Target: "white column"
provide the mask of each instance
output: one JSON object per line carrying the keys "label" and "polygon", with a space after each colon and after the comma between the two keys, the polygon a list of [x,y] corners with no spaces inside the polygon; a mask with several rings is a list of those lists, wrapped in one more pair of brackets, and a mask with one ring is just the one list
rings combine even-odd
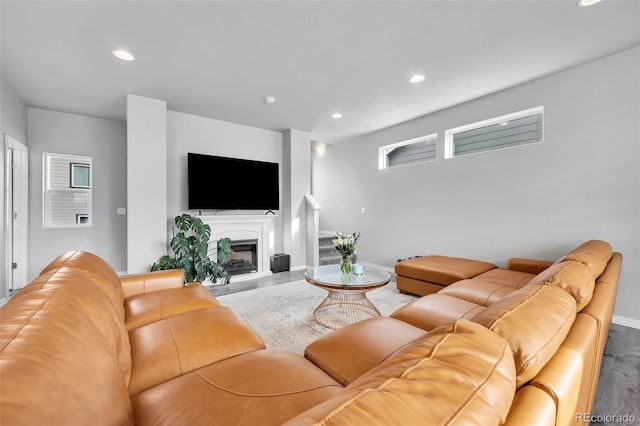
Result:
{"label": "white column", "polygon": [[151,265],[161,256],[167,253],[167,159],[166,124],[166,102],[128,94],[127,99],[127,272],[134,273],[148,271]]}
{"label": "white column", "polygon": [[306,214],[305,195],[311,193],[311,141],[309,133],[291,129],[284,132],[283,143],[283,205],[281,210],[283,225],[283,244],[284,252],[290,255],[290,270],[305,269],[307,265],[306,222]]}

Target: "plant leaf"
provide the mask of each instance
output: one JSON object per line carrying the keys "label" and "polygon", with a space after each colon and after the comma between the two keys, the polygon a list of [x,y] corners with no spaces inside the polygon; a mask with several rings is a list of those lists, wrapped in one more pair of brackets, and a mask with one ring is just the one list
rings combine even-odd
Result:
{"label": "plant leaf", "polygon": [[[221,265],[228,262],[231,253],[230,238],[223,238],[218,241],[217,250],[217,259],[219,263],[214,262],[208,255],[208,251],[211,228],[208,224],[203,223],[201,219],[185,213],[174,218],[175,226],[172,230],[173,235],[169,245],[175,256],[164,255],[152,265],[151,270],[182,269],[186,282],[193,281],[203,281],[209,277],[213,282],[219,280],[226,284],[230,281],[230,276]],[[176,227],[180,232],[175,232]]]}
{"label": "plant leaf", "polygon": [[185,213],[184,215],[178,216],[174,219],[175,223],[178,228],[179,229],[184,232],[188,231],[191,227],[192,219],[191,215]]}
{"label": "plant leaf", "polygon": [[218,240],[217,249],[217,259],[219,264],[225,264],[229,262],[231,254],[231,238],[222,238]]}

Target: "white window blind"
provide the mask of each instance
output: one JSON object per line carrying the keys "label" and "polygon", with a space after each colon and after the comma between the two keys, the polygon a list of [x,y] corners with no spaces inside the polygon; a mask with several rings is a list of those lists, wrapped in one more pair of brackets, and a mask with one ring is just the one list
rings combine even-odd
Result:
{"label": "white window blind", "polygon": [[43,226],[48,228],[55,227],[91,226],[92,212],[92,188],[76,188],[71,185],[71,165],[76,163],[91,167],[91,158],[66,155],[45,153],[43,169],[44,179],[43,210]]}
{"label": "white window blind", "polygon": [[49,224],[54,225],[65,226],[88,223],[83,221],[84,216],[88,221],[89,209],[89,194],[86,192],[82,193],[75,191],[67,192],[53,191],[49,191],[48,196],[49,198],[48,203],[50,207],[49,214]]}
{"label": "white window blind", "polygon": [[389,145],[385,146],[379,148],[379,169],[385,169],[405,165],[437,160],[437,134],[430,135],[421,137]]}
{"label": "white window blind", "polygon": [[448,130],[445,133],[445,158],[451,158],[471,154],[541,142],[543,138],[543,107],[535,108],[506,115]]}

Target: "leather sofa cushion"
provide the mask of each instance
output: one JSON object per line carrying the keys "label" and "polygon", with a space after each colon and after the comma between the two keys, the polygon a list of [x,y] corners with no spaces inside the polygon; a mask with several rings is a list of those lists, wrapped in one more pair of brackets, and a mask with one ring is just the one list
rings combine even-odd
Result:
{"label": "leather sofa cushion", "polygon": [[484,273],[477,275],[474,279],[491,282],[516,289],[524,287],[535,275],[529,273],[499,268],[495,268]]}
{"label": "leather sofa cushion", "polygon": [[39,276],[22,289],[19,293],[25,293],[41,289],[66,289],[74,298],[76,302],[85,313],[88,320],[91,321],[96,331],[102,335],[105,344],[109,346],[112,352],[117,358],[124,381],[128,384],[130,379],[132,366],[131,355],[131,348],[126,328],[120,318],[119,310],[114,307],[109,299],[104,293],[85,272],[66,266],[53,268]]}
{"label": "leather sofa cushion", "polygon": [[592,270],[583,263],[572,261],[565,261],[551,266],[531,280],[530,285],[552,285],[563,289],[574,298],[577,304],[577,310],[580,311],[590,302],[594,291],[595,282]]}
{"label": "leather sofa cushion", "polygon": [[132,397],[136,425],[156,426],[161,425],[278,425],[314,406],[343,392],[343,387],[316,366],[298,354],[277,350],[264,350],[247,353],[220,361],[159,385]]}
{"label": "leather sofa cushion", "polygon": [[614,253],[611,260],[609,268],[598,278],[594,291],[594,296],[588,306],[585,307],[582,312],[590,315],[597,319],[605,329],[603,335],[605,341],[608,334],[608,329],[612,319],[621,268],[622,256],[620,253]]}
{"label": "leather sofa cushion", "polygon": [[555,262],[557,263],[565,261],[575,261],[583,263],[592,269],[595,278],[600,277],[612,255],[612,248],[609,243],[601,240],[590,240],[578,246],[568,254]]}
{"label": "leather sofa cushion", "polygon": [[94,254],[82,251],[69,251],[62,254],[55,259],[41,271],[41,274],[54,271],[65,266],[81,272],[103,290],[120,316],[120,321],[124,321],[125,318],[123,305],[124,299],[124,293],[118,276],[116,272],[105,260]]}
{"label": "leather sofa cushion", "polygon": [[126,328],[130,330],[157,321],[184,313],[196,310],[219,306],[220,304],[205,287],[198,283],[189,283],[187,286],[144,293],[129,297],[124,301]]}
{"label": "leather sofa cushion", "polygon": [[470,278],[494,268],[497,266],[490,263],[474,260],[446,256],[430,255],[417,258],[410,259],[399,262],[395,265],[395,272],[399,275],[443,285],[448,285],[460,280]]}
{"label": "leather sofa cushion", "polygon": [[501,299],[516,290],[512,287],[493,282],[486,281],[479,279],[470,279],[468,280],[461,280],[442,289],[438,294],[446,295],[462,299],[485,307]]}
{"label": "leather sofa cushion", "polygon": [[162,290],[180,288],[184,286],[184,275],[181,269],[171,269],[165,270],[147,272],[135,274],[131,274],[121,277],[120,281],[126,298],[145,293],[149,293]]}
{"label": "leather sofa cushion", "polygon": [[264,343],[248,324],[229,308],[220,306],[181,314],[134,329],[129,332],[131,344],[133,367],[129,389],[131,394],[135,394],[163,382],[214,362],[244,353],[265,348]]}
{"label": "leather sofa cushion", "polygon": [[472,318],[484,309],[484,307],[468,301],[447,295],[438,293],[434,293],[412,301],[393,312],[389,317],[394,318],[425,330],[432,330],[446,323],[455,321],[462,318],[468,319]]}
{"label": "leather sofa cushion", "polygon": [[567,335],[576,317],[576,304],[574,299],[566,292],[559,287],[531,285],[518,290],[499,301],[494,303],[475,316],[471,320],[488,328],[508,342],[512,350],[516,368],[518,388],[535,376],[540,370],[553,356]]}
{"label": "leather sofa cushion", "polygon": [[0,412],[0,425],[133,425],[133,416],[129,396],[117,358],[111,348],[70,289],[58,287],[41,289],[17,293],[2,309],[2,326],[0,330],[0,393],[2,397],[2,408]]}
{"label": "leather sofa cushion", "polygon": [[[535,276],[528,274],[517,281],[517,286],[530,285],[551,285],[559,287],[568,292],[576,300],[578,312],[587,305],[591,299],[595,282],[590,268],[582,263],[565,261],[551,266]],[[509,280],[504,281],[497,279],[493,281],[486,281],[501,275],[506,278],[506,274],[516,272],[500,269],[495,269],[472,279],[459,281],[442,289],[439,294],[460,298],[484,306],[488,306],[512,293],[516,288],[503,284]]]}
{"label": "leather sofa cushion", "polygon": [[317,424],[328,425],[382,425],[386,424],[423,425],[447,424],[452,425],[497,425],[503,423],[513,399],[515,390],[515,376],[513,359],[506,341],[482,327],[465,320],[460,320],[439,328],[418,339],[345,388],[345,392],[315,407],[286,423],[287,426]]}
{"label": "leather sofa cushion", "polygon": [[382,362],[398,350],[418,338],[425,335],[426,331],[402,321],[386,317],[376,317],[361,321],[353,324],[316,339],[305,348],[304,356],[344,386],[349,384]]}

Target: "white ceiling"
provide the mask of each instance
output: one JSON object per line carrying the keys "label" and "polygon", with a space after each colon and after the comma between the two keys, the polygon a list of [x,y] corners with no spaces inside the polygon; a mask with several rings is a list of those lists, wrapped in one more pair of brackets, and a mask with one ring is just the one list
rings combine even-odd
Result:
{"label": "white ceiling", "polygon": [[[30,106],[125,121],[127,92],[167,101],[168,109],[272,130],[295,129],[311,133],[314,140],[333,142],[383,128],[623,50],[640,45],[640,0],[608,1],[586,8],[577,8],[575,0],[531,1],[265,1],[1,1],[1,78]],[[120,62],[110,54],[114,48],[127,48],[137,57],[133,63]],[[428,75],[426,81],[412,86],[407,80],[414,71]],[[276,96],[277,102],[267,106],[264,96]],[[345,115],[341,120],[330,117],[337,110]]]}

